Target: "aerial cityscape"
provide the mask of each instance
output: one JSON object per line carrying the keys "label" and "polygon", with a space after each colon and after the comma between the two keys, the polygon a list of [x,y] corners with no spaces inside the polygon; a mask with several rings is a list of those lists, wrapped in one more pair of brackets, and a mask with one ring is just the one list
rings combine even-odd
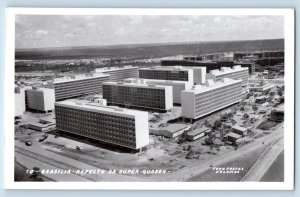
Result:
{"label": "aerial cityscape", "polygon": [[[178,30],[178,40],[171,42],[176,38],[176,26],[168,25],[153,16],[138,17],[130,16],[131,30],[117,29],[117,25],[122,25],[117,16],[111,16],[110,22],[114,31],[104,30],[100,33],[109,41],[100,46],[93,30],[94,26],[100,21],[107,29],[111,28],[101,17],[67,16],[16,16],[15,90],[15,181],[33,181],[56,182],[73,181],[94,182],[111,181],[136,182],[170,182],[174,181],[197,182],[284,182],[284,146],[283,139],[285,85],[284,87],[285,55],[283,31],[279,24],[283,21],[277,16],[261,16],[257,18],[228,16],[224,17],[210,16],[206,19],[186,16],[183,21],[187,23],[186,30]],[[203,37],[208,36],[207,40],[198,39],[190,29],[198,25],[204,27],[221,21],[225,36],[218,33],[214,36],[209,34],[199,33]],[[250,28],[251,23],[257,28],[257,37],[250,32],[246,40],[243,29]],[[272,24],[277,21],[275,27],[269,27],[277,30],[276,35],[272,36],[269,31],[263,31],[268,21]],[[232,25],[232,32],[227,29],[225,17],[230,24],[235,23],[242,27],[238,32]],[[68,27],[58,26],[55,33],[50,31],[53,20]],[[137,32],[136,37],[127,35],[142,27],[148,32]],[[58,41],[58,32],[62,33],[68,31],[65,40]],[[26,31],[32,31],[36,28],[35,38],[26,35]],[[171,21],[180,21],[176,16],[164,16]],[[155,39],[160,34],[170,34],[170,39],[166,36]],[[226,36],[236,31],[234,39]],[[185,33],[189,38],[179,39]],[[215,31],[209,27],[206,31]]]}

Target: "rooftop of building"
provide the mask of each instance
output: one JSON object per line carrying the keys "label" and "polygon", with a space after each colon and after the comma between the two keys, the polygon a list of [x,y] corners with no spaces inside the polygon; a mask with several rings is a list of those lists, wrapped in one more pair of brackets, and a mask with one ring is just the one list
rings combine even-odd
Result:
{"label": "rooftop of building", "polygon": [[133,83],[124,82],[120,81],[121,82],[105,82],[101,84],[106,85],[113,85],[118,86],[135,87],[140,87],[152,89],[165,89],[169,87],[171,88],[171,86],[159,85],[153,84],[149,84],[137,82]]}
{"label": "rooftop of building", "polygon": [[53,92],[54,92],[54,89],[42,87],[33,87],[35,86],[32,87],[27,89],[24,91],[34,92],[38,91],[43,92],[50,92],[48,91]]}
{"label": "rooftop of building", "polygon": [[185,71],[192,70],[192,68],[189,68],[181,66],[152,66],[154,67],[140,68],[138,69],[141,70],[155,70],[170,71]]}
{"label": "rooftop of building", "polygon": [[53,82],[53,84],[63,83],[68,82],[81,80],[97,78],[102,77],[108,77],[110,76],[105,74],[99,73],[91,73],[87,74],[83,74],[68,76],[61,78],[56,78],[50,82]]}
{"label": "rooftop of building", "polygon": [[103,73],[108,72],[120,70],[132,69],[136,69],[139,67],[135,67],[131,65],[126,65],[128,66],[118,67],[109,67],[97,68],[96,67],[95,72],[97,72]]}
{"label": "rooftop of building", "polygon": [[237,139],[242,137],[243,136],[238,134],[231,132],[227,134],[226,135],[227,138],[229,136],[234,138]]}
{"label": "rooftop of building", "polygon": [[243,131],[244,132],[248,130],[248,128],[243,127],[236,125],[235,125],[231,128],[239,131]]}
{"label": "rooftop of building", "polygon": [[201,127],[203,128],[198,128],[194,130],[188,132],[187,135],[192,136],[198,135],[204,132],[208,132],[212,129],[210,129],[206,127]]}
{"label": "rooftop of building", "polygon": [[242,67],[239,65],[235,65],[237,66],[233,66],[233,68],[227,67],[221,67],[221,69],[220,70],[216,69],[215,70],[211,70],[210,73],[211,74],[215,76],[219,76],[232,73],[245,70],[249,70],[248,69],[247,67]]}
{"label": "rooftop of building", "polygon": [[153,82],[154,83],[159,83],[174,84],[185,84],[190,82],[184,81],[179,81],[167,80],[151,79],[135,78],[127,78],[123,80],[126,83],[149,83]]}
{"label": "rooftop of building", "polygon": [[197,94],[205,92],[216,89],[225,87],[229,85],[231,85],[236,83],[240,83],[243,81],[241,80],[236,80],[228,78],[223,78],[222,80],[214,82],[212,79],[209,79],[207,80],[205,85],[194,85],[192,89],[188,90],[181,91],[184,92],[191,92],[195,94]]}
{"label": "rooftop of building", "polygon": [[178,124],[174,123],[176,124],[169,124],[165,127],[159,129],[161,130],[165,130],[171,133],[175,133],[181,131],[185,129],[188,129],[189,127],[185,125],[181,124]]}
{"label": "rooftop of building", "polygon": [[104,106],[98,103],[93,102],[85,100],[63,100],[65,101],[56,102],[55,105],[60,106],[67,106],[82,109],[89,110],[93,110],[101,112],[108,112],[116,114],[120,114],[129,115],[133,116],[141,114],[148,114],[148,112],[141,111],[128,109],[118,107],[114,106]]}

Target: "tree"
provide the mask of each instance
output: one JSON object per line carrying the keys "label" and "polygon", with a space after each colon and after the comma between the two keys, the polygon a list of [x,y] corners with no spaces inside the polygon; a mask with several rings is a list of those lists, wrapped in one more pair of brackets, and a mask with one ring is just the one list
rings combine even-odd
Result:
{"label": "tree", "polygon": [[276,93],[274,91],[270,91],[272,92],[269,92],[269,96],[272,97],[274,97]]}
{"label": "tree", "polygon": [[243,117],[244,119],[248,119],[249,117],[250,116],[246,113],[244,113]]}
{"label": "tree", "polygon": [[215,121],[213,125],[212,129],[215,130],[219,129],[222,125],[222,122],[218,119],[216,120]]}
{"label": "tree", "polygon": [[253,105],[252,108],[254,112],[255,113],[256,113],[258,109],[257,105]]}
{"label": "tree", "polygon": [[240,108],[241,113],[242,112],[246,109],[242,106]]}

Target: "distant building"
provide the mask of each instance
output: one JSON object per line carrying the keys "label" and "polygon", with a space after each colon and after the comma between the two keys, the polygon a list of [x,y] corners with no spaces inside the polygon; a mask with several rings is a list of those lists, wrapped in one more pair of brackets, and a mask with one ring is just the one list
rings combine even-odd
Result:
{"label": "distant building", "polygon": [[134,83],[112,82],[104,82],[103,85],[103,98],[106,99],[108,104],[113,104],[118,105],[144,108],[164,111],[169,110],[173,107],[173,98],[172,87],[170,86],[155,85],[149,84],[149,85],[141,83]]}
{"label": "distant building", "polygon": [[194,130],[190,131],[186,134],[186,139],[190,141],[194,141],[202,137],[203,137],[209,133],[212,130],[206,127],[201,127],[203,128],[198,128]]}
{"label": "distant building", "polygon": [[238,134],[242,136],[246,136],[248,131],[249,131],[249,128],[241,127],[237,125],[234,125],[232,128],[232,132]]}
{"label": "distant building", "polygon": [[249,92],[250,90],[256,92],[261,92],[266,91],[274,87],[274,85],[272,84],[267,83],[262,85],[258,84],[255,84],[251,83],[250,85],[249,83]]}
{"label": "distant building", "polygon": [[55,81],[48,81],[48,87],[50,88],[54,88],[55,94],[55,101],[59,101],[67,99],[74,98],[90,94],[97,94],[102,93],[102,83],[108,81],[109,81],[109,75],[97,74],[91,74],[90,76],[86,75],[75,75],[69,78],[57,78],[53,80]]}
{"label": "distant building", "polygon": [[229,67],[231,68],[236,65],[241,65],[241,67],[247,67],[250,74],[254,72],[256,68],[254,62],[250,62],[238,61],[239,62],[231,61],[211,61],[206,60],[202,61],[180,60],[161,60],[161,66],[183,66],[184,68],[189,67],[206,67],[206,71],[208,74],[210,70],[220,69],[222,67]]}
{"label": "distant building", "polygon": [[171,124],[165,127],[154,129],[150,129],[150,134],[161,136],[163,136],[169,138],[175,138],[181,135],[191,127],[185,125],[179,124]]}
{"label": "distant building", "polygon": [[270,115],[269,120],[276,122],[280,122],[284,121],[284,105],[281,105],[278,109],[272,110]]}
{"label": "distant building", "polygon": [[31,129],[38,131],[43,132],[51,130],[55,128],[55,122],[53,118],[52,120],[48,118],[42,118],[37,122],[31,122],[28,124],[28,128]]}
{"label": "distant building", "polygon": [[238,133],[231,132],[225,135],[225,140],[226,138],[227,142],[231,143],[235,143],[233,144],[237,143],[237,140],[242,138],[242,135],[236,134]]}
{"label": "distant building", "polygon": [[15,117],[22,117],[22,116],[26,110],[25,99],[25,89],[23,89],[17,86],[16,88],[15,86]]}
{"label": "distant building", "polygon": [[140,68],[139,71],[139,78],[150,79],[166,80],[175,81],[185,81],[190,82],[194,84],[201,84],[205,83],[205,79],[206,69],[205,67],[184,67],[180,66],[168,67],[154,66],[156,67],[146,68]]}
{"label": "distant building", "polygon": [[242,68],[242,67],[238,65],[231,68],[227,67],[223,67],[219,70],[211,70],[210,73],[206,74],[206,79],[213,79],[215,82],[224,78],[237,79],[241,79],[242,81],[242,86],[244,86],[248,85],[249,77],[249,75],[248,68]]}
{"label": "distant building", "polygon": [[141,83],[149,84],[153,84],[167,86],[172,86],[173,98],[173,103],[176,104],[181,104],[181,91],[186,90],[188,90],[192,88],[192,83],[190,83],[186,81],[177,81],[163,80],[145,79],[136,78],[138,79],[130,78],[129,78],[124,80],[125,83],[136,83],[136,81],[144,81]]}
{"label": "distant building", "polygon": [[39,111],[44,112],[52,111],[54,108],[55,97],[54,90],[49,88],[44,88],[32,87],[32,89],[26,89],[25,92],[26,109]]}
{"label": "distant building", "polygon": [[101,106],[100,104],[94,103],[82,103],[82,102],[66,100],[67,101],[56,102],[55,106],[56,126],[58,130],[97,140],[105,144],[115,145],[129,149],[137,150],[146,146],[149,144],[148,112],[125,109],[114,107]]}
{"label": "distant building", "polygon": [[137,78],[138,76],[138,67],[129,66],[126,66],[122,67],[115,67],[99,68],[95,69],[96,74],[97,73],[101,73],[107,75],[109,75],[110,81],[116,82],[121,81],[124,79],[129,78]]}
{"label": "distant building", "polygon": [[242,80],[236,80],[224,78],[220,81],[214,82],[212,79],[208,79],[205,86],[199,85],[195,86],[190,90],[186,90],[181,92],[182,104],[181,102],[182,110],[182,118],[196,119],[202,117],[211,113],[229,106],[236,103],[240,102],[242,99]]}

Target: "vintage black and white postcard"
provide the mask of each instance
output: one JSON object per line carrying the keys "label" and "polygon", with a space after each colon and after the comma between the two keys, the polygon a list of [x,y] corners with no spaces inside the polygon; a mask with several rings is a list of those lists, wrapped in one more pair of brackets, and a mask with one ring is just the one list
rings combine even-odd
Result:
{"label": "vintage black and white postcard", "polygon": [[17,189],[142,189],[179,190],[289,190],[294,188],[294,15],[294,9],[133,9],[7,8],[6,13],[5,120],[5,188]]}

